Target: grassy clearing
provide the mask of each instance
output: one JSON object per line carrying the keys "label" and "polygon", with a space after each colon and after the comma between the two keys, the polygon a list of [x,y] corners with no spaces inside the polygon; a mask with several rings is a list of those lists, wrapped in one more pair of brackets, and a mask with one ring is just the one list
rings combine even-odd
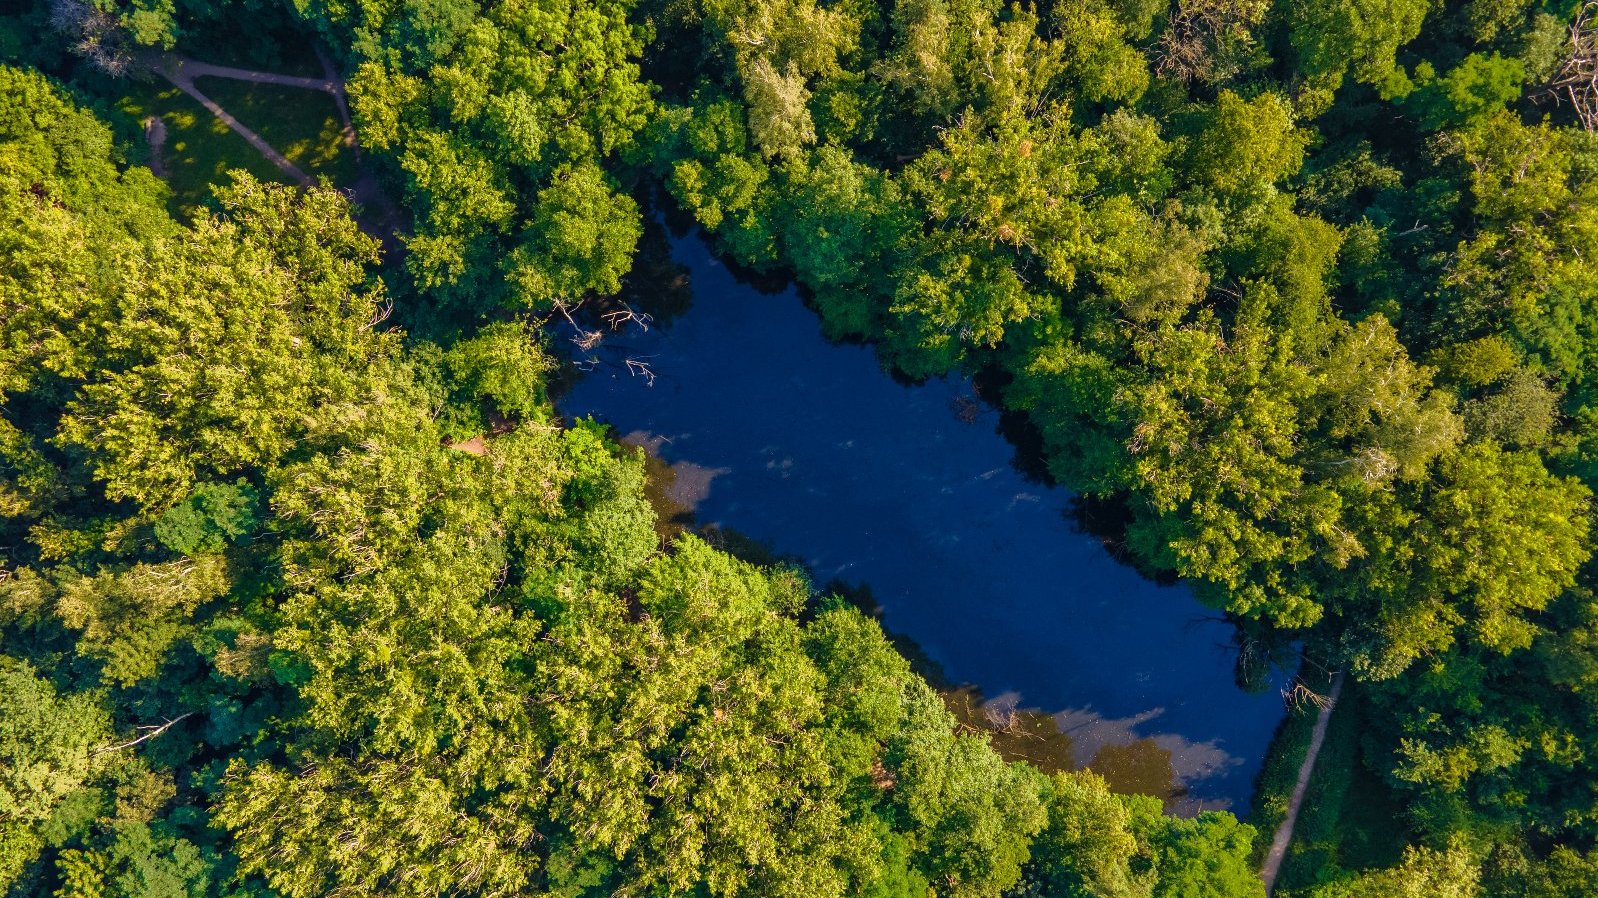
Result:
{"label": "grassy clearing", "polygon": [[210,184],[226,182],[226,171],[243,168],[264,181],[287,181],[278,169],[201,105],[165,81],[138,81],[130,79],[117,83],[128,92],[115,102],[117,109],[138,123],[157,116],[166,124],[167,136],[163,154],[168,182],[173,190],[175,203],[183,209],[203,204],[211,196]]}
{"label": "grassy clearing", "polygon": [[358,175],[353,154],[343,141],[342,126],[333,96],[321,91],[209,77],[196,79],[196,87],[257,133],[293,163],[313,177],[327,177],[337,185],[351,184]]}
{"label": "grassy clearing", "polygon": [[[211,195],[210,184],[226,182],[226,172],[239,167],[263,180],[288,183],[289,179],[250,145],[198,103],[165,81],[130,81],[118,82],[126,92],[114,105],[136,122],[159,116],[168,128],[163,156],[176,206],[187,209],[204,203]],[[282,154],[313,177],[327,177],[337,184],[349,184],[357,175],[353,154],[342,142],[341,123],[332,97],[322,92],[214,78],[196,79],[196,87],[274,146]]]}

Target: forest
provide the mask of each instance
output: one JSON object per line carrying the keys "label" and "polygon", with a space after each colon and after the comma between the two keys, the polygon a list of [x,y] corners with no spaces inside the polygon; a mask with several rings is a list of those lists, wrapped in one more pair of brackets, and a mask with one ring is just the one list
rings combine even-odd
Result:
{"label": "forest", "polygon": [[[73,898],[508,896],[1258,898],[1269,808],[1172,817],[1155,797],[1115,794],[1098,775],[1009,761],[951,710],[869,616],[792,565],[754,563],[700,537],[658,533],[642,456],[596,423],[557,416],[550,395],[565,363],[551,328],[627,288],[654,209],[692,221],[739,270],[795,281],[833,339],[867,341],[900,378],[974,374],[1028,428],[1056,482],[1114,511],[1118,544],[1150,575],[1180,577],[1238,627],[1238,682],[1258,686],[1274,663],[1346,675],[1318,807],[1276,893],[1294,898],[1555,898],[1598,894],[1598,602],[1591,508],[1598,477],[1598,3],[1547,0],[17,0],[0,21],[0,893]],[[359,144],[342,163],[308,150],[274,169],[251,150],[170,172],[143,116],[173,55],[318,77],[310,47],[323,54]],[[197,160],[229,132],[180,134]]]}

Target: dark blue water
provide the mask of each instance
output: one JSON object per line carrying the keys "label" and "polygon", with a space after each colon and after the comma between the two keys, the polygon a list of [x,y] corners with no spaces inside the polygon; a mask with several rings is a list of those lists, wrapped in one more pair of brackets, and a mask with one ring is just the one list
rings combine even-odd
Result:
{"label": "dark blue water", "polygon": [[1075,764],[1093,766],[1128,790],[1157,791],[1164,782],[1173,808],[1246,808],[1253,778],[1283,711],[1278,693],[1246,694],[1233,684],[1232,629],[1181,586],[1159,586],[1112,558],[1098,539],[1075,528],[1067,512],[1070,494],[1026,480],[1011,464],[1015,449],[998,433],[998,414],[969,400],[971,384],[955,377],[907,387],[886,376],[867,347],[832,344],[793,290],[770,296],[739,283],[696,236],[673,240],[672,258],[689,273],[693,304],[665,325],[624,327],[581,356],[590,369],[558,403],[562,414],[606,420],[629,442],[647,446],[677,473],[667,491],[702,524],[722,525],[807,562],[819,583],[838,579],[870,589],[886,629],[910,638],[952,683],[977,687],[991,711],[1028,707],[1053,715]]}

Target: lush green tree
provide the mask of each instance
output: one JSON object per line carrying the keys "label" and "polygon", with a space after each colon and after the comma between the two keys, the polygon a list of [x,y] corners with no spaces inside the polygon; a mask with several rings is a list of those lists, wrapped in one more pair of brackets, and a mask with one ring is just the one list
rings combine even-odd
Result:
{"label": "lush green tree", "polygon": [[1250,855],[1256,834],[1253,827],[1239,822],[1228,813],[1204,812],[1191,819],[1160,817],[1150,805],[1144,813],[1147,837],[1159,878],[1152,894],[1157,898],[1181,898],[1198,895],[1232,898],[1260,898],[1266,891],[1250,861]]}
{"label": "lush green tree", "polygon": [[1375,898],[1379,896],[1394,896],[1398,898],[1420,898],[1425,895],[1440,898],[1475,898],[1480,894],[1478,869],[1468,850],[1455,846],[1442,851],[1425,848],[1406,848],[1402,862],[1396,867],[1355,876],[1346,880],[1319,886],[1310,893],[1315,898]]}
{"label": "lush green tree", "polygon": [[1141,870],[1133,870],[1132,859],[1142,857],[1132,810],[1124,800],[1110,793],[1105,782],[1091,773],[1057,774],[1052,777],[1047,795],[1048,823],[1032,845],[1033,876],[1042,894],[1064,898],[1138,898],[1149,895],[1161,875],[1150,866]]}
{"label": "lush green tree", "polygon": [[922,865],[933,885],[952,895],[993,895],[1017,883],[1028,856],[1028,842],[1048,821],[1042,796],[1046,780],[1030,767],[1003,764],[979,735],[951,733],[949,713],[934,692],[921,685],[907,696],[907,718],[901,734],[889,745],[888,764],[896,772],[895,802],[921,837]]}
{"label": "lush green tree", "polygon": [[56,893],[64,898],[200,898],[210,893],[211,863],[196,846],[184,839],[155,831],[145,823],[131,821],[117,827],[108,845],[91,849],[71,849],[63,853],[58,863],[62,884]]}
{"label": "lush green tree", "polygon": [[[315,191],[304,200],[247,179],[219,195],[229,217],[204,219],[192,230],[172,239],[105,233],[92,214],[79,215],[44,196],[20,190],[6,195],[8,226],[28,236],[7,253],[6,366],[29,373],[12,381],[19,393],[50,377],[76,384],[52,441],[86,452],[108,498],[129,499],[159,513],[186,498],[198,480],[230,477],[275,457],[366,398],[351,371],[386,351],[386,342],[367,333],[379,291],[365,289],[364,264],[376,246],[349,221],[346,200],[334,191]],[[94,240],[97,233],[105,251],[85,255],[67,249]],[[21,339],[26,333],[55,333],[60,337],[43,342]],[[279,414],[284,405],[304,411],[295,417]]]}
{"label": "lush green tree", "polygon": [[1212,109],[1207,110],[1204,128],[1191,143],[1183,171],[1195,182],[1234,202],[1246,202],[1268,195],[1279,181],[1298,172],[1309,135],[1294,126],[1292,109],[1285,99],[1273,93],[1264,93],[1247,100],[1230,91],[1222,91]]}
{"label": "lush green tree", "polygon": [[186,633],[188,622],[201,605],[227,592],[228,580],[223,560],[215,555],[159,564],[137,564],[125,570],[101,570],[91,577],[68,569],[58,571],[49,585],[26,568],[4,586],[13,607],[30,605],[47,609],[68,629],[78,633],[77,654],[102,663],[101,678],[124,687],[155,675],[169,649]]}
{"label": "lush green tree", "polygon": [[102,765],[96,751],[109,743],[110,720],[101,696],[91,693],[61,693],[24,661],[0,655],[0,887],[9,886],[44,845],[41,828],[73,793],[84,787]]}
{"label": "lush green tree", "polygon": [[858,163],[836,147],[823,147],[804,164],[792,164],[783,168],[784,186],[791,198],[782,206],[782,247],[798,278],[813,292],[817,307],[830,333],[852,336],[872,335],[879,327],[889,301],[897,287],[891,274],[907,264],[905,257],[914,247],[915,211],[897,182],[871,167]]}
{"label": "lush green tree", "polygon": [[1373,86],[1386,97],[1400,96],[1408,92],[1410,84],[1402,69],[1396,66],[1396,57],[1400,49],[1420,33],[1430,4],[1414,0],[1314,0],[1294,7],[1289,25],[1292,44],[1299,57],[1299,68],[1305,78],[1315,85],[1335,89],[1350,70],[1357,81]]}
{"label": "lush green tree", "polygon": [[242,479],[234,483],[206,483],[198,485],[186,500],[172,507],[155,522],[154,531],[156,538],[169,549],[185,556],[221,552],[229,543],[238,541],[255,528],[259,520],[259,498],[255,490]]}
{"label": "lush green tree", "polygon": [[630,3],[513,2],[480,7],[473,1],[395,4],[375,2],[301,4],[302,12],[340,47],[350,47],[355,69],[349,84],[350,103],[366,146],[386,156],[397,171],[416,218],[407,265],[418,285],[443,298],[478,308],[497,301],[526,306],[578,298],[587,291],[614,292],[639,232],[637,207],[601,172],[602,164],[641,128],[651,107],[649,87],[637,78],[642,32],[626,21]]}
{"label": "lush green tree", "polygon": [[1562,381],[1579,379],[1590,366],[1593,338],[1587,323],[1587,302],[1598,274],[1591,260],[1597,238],[1591,213],[1598,196],[1589,171],[1592,143],[1564,129],[1523,125],[1508,113],[1499,113],[1450,136],[1448,146],[1468,168],[1467,184],[1472,202],[1473,229],[1453,252],[1441,282],[1449,300],[1439,314],[1451,336],[1476,337],[1497,332],[1509,336],[1539,367]]}
{"label": "lush green tree", "polygon": [[1422,125],[1429,130],[1468,125],[1478,119],[1495,113],[1519,97],[1526,78],[1525,65],[1517,58],[1473,53],[1445,75],[1438,75],[1429,62],[1417,64],[1414,76],[1416,90],[1405,98],[1406,105],[1416,110]]}
{"label": "lush green tree", "polygon": [[631,266],[631,255],[642,232],[637,207],[629,197],[616,194],[597,165],[588,165],[555,171],[552,184],[539,192],[522,242],[512,253],[509,275],[520,301],[530,305],[576,301],[589,293],[612,294],[620,289],[620,279]]}

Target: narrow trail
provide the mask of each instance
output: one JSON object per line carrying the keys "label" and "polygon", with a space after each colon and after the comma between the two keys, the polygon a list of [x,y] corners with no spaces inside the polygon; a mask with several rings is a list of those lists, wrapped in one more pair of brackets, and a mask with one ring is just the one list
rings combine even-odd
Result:
{"label": "narrow trail", "polygon": [[361,154],[351,116],[349,111],[345,85],[332,58],[324,48],[318,45],[313,48],[326,77],[325,83],[330,86],[326,89],[332,94],[343,127],[342,136],[347,146],[361,159]]}
{"label": "narrow trail", "polygon": [[1344,674],[1340,671],[1333,678],[1327,702],[1319,711],[1307,752],[1299,773],[1286,814],[1276,832],[1261,869],[1261,875],[1268,896],[1273,894],[1277,877],[1292,839],[1297,819],[1304,801],[1318,755],[1325,740],[1332,712],[1343,688]]}
{"label": "narrow trail", "polygon": [[264,83],[336,93],[341,92],[342,85],[335,79],[297,76],[243,69],[206,63],[178,54],[168,54],[165,58],[190,80],[201,77],[215,77],[259,83]]}
{"label": "narrow trail", "polygon": [[[176,87],[197,101],[298,184],[307,187],[314,185],[313,180],[251,129],[241,123],[218,104],[196,88],[192,80],[201,73],[200,68],[216,68],[175,56],[166,56],[150,67]],[[267,73],[254,73],[262,76]]]}
{"label": "narrow trail", "polygon": [[388,255],[394,257],[404,252],[404,244],[399,238],[403,217],[398,207],[392,202],[369,165],[359,144],[350,111],[344,81],[329,53],[319,44],[314,49],[325,74],[342,126],[342,136],[345,144],[354,155],[359,176],[348,188],[351,199],[357,207],[357,219],[365,231],[379,239]]}
{"label": "narrow trail", "polygon": [[[344,81],[330,55],[319,45],[314,50],[325,74],[322,78],[287,75],[206,63],[178,54],[169,53],[147,59],[147,66],[201,104],[300,186],[313,186],[314,180],[258,135],[195,87],[194,80],[201,77],[212,77],[320,91],[332,95],[339,117],[341,142],[354,154],[358,178],[345,189],[357,208],[357,221],[366,232],[378,238],[389,253],[403,252],[403,244],[398,237],[403,216],[383,190],[377,177],[368,166],[360,148],[350,112]],[[165,124],[156,119],[149,132],[153,156],[156,152],[156,129],[164,142]],[[157,174],[164,175],[164,164]]]}

